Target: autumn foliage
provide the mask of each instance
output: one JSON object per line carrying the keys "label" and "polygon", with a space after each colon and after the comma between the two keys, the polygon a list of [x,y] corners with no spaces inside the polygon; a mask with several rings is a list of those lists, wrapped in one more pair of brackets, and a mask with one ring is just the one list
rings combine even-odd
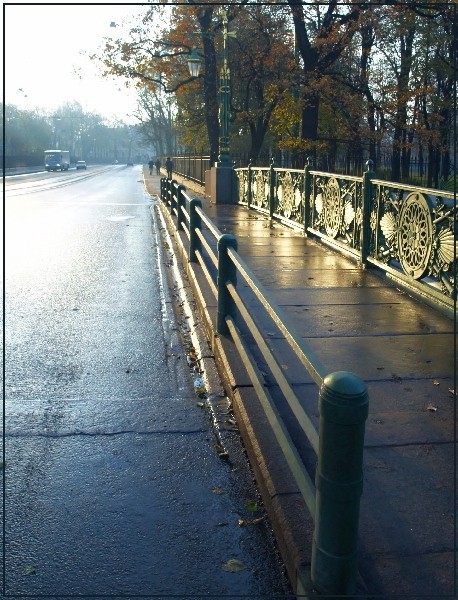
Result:
{"label": "autumn foliage", "polygon": [[[231,75],[231,152],[261,162],[267,150],[274,154],[280,151],[298,166],[302,166],[309,155],[316,164],[335,169],[340,164],[360,169],[369,157],[380,167],[388,160],[392,178],[407,177],[410,163],[414,158],[427,168],[430,183],[450,177],[452,169],[454,88],[456,76],[457,5],[450,1],[419,5],[410,1],[383,3],[363,3],[359,1],[315,3],[289,0],[285,3],[269,2],[195,2],[188,0],[187,4],[149,6],[141,25],[132,30],[128,40],[109,40],[103,58],[105,73],[127,76],[137,85],[141,100],[150,109],[143,112],[143,127],[161,112],[158,108],[152,112],[149,95],[164,105],[171,96],[174,134],[182,150],[210,153],[214,160],[218,153],[218,80],[222,57],[222,7],[227,11],[229,26],[228,52]],[[186,61],[194,48],[203,60],[198,79],[190,78]]]}

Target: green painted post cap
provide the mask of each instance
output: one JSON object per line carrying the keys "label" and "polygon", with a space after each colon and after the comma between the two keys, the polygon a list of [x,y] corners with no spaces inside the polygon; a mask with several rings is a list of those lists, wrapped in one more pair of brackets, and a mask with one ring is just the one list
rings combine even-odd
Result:
{"label": "green painted post cap", "polygon": [[324,378],[321,389],[320,398],[320,411],[323,418],[332,422],[343,424],[355,424],[363,422],[367,419],[369,399],[366,385],[359,377],[350,372],[343,371],[339,371],[330,374]]}

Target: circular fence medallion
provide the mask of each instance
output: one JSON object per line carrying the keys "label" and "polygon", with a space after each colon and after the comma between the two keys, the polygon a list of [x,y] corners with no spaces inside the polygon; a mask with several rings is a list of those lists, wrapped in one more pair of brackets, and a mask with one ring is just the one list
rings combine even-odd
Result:
{"label": "circular fence medallion", "polygon": [[398,240],[398,246],[400,261],[403,268],[406,273],[415,279],[420,279],[425,273],[427,269],[432,249],[432,236],[433,228],[430,209],[426,200],[422,194],[416,193],[412,193],[405,200],[402,205],[399,215]]}
{"label": "circular fence medallion", "polygon": [[324,189],[323,218],[323,225],[327,235],[332,238],[336,238],[337,237],[342,219],[342,202],[339,184],[335,178],[331,178],[326,185]]}

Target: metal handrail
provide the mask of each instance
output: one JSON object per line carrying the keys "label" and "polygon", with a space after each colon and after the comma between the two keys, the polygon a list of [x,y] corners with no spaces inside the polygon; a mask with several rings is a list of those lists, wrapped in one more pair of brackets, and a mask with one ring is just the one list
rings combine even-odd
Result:
{"label": "metal handrail", "polygon": [[236,252],[232,248],[228,248],[228,253],[241,275],[260,301],[269,315],[288,341],[291,347],[316,384],[320,386],[327,372],[319,359],[310,347],[302,340],[287,316],[272,300],[268,298],[268,293],[251,270]]}
{"label": "metal handrail", "polygon": [[296,483],[303,497],[312,518],[315,522],[316,498],[316,490],[314,485],[304,466],[302,461],[276,408],[274,403],[271,398],[262,381],[262,376],[249,351],[239,331],[231,317],[227,317],[226,321],[233,340],[247,370],[262,406],[276,439],[280,446]]}
{"label": "metal handrail", "polygon": [[286,399],[316,454],[318,454],[318,448],[319,442],[318,433],[311,420],[298,401],[297,397],[294,393],[274,355],[268,347],[260,331],[243,302],[234,285],[228,281],[226,285],[230,293],[233,298],[240,313],[247,325],[250,332],[253,336],[260,350]]}
{"label": "metal handrail", "polygon": [[[326,375],[323,365],[295,331],[289,320],[271,300],[262,285],[237,253],[237,241],[232,234],[221,234],[203,211],[199,200],[191,198],[180,189],[175,198],[161,189],[161,197],[166,205],[170,204],[169,219],[173,223],[173,214],[177,215],[177,234],[184,230],[189,231],[189,245],[188,262],[198,262],[217,300],[216,334],[230,336],[241,358],[277,442],[315,525],[312,547],[311,581],[318,591],[331,594],[354,593],[358,576],[355,557],[358,535],[359,498],[362,492],[362,476],[364,428],[368,412],[368,398],[366,386],[356,375],[342,371]],[[279,364],[262,335],[242,297],[236,289],[237,273],[241,274],[245,282],[282,333],[297,357],[319,386],[320,426],[319,433],[299,401]],[[314,485],[297,448],[264,382],[264,378],[235,321],[236,310],[251,334],[311,447],[317,454],[318,458]],[[217,243],[218,258],[202,232],[202,221]],[[207,249],[208,258],[217,268],[216,286],[200,247]],[[183,209],[183,197],[189,209]],[[296,573],[298,579],[302,580],[302,574]]]}
{"label": "metal handrail", "polygon": [[[323,365],[311,348],[305,344],[287,317],[268,295],[264,287],[248,266],[233,248],[227,248],[228,255],[239,273],[261,303],[269,316],[284,336],[301,363],[307,370],[315,383],[320,387],[327,373]],[[227,281],[226,286],[248,328],[273,374],[286,400],[314,451],[318,454],[319,440],[318,432],[302,406],[274,356],[264,340],[260,331],[250,314],[236,288],[231,281]],[[264,408],[272,405],[271,411],[275,411],[275,417],[270,417],[277,423],[274,430],[284,451],[286,435],[289,441],[288,448],[292,443],[283,424],[278,424],[281,419],[264,389],[253,359],[248,357],[250,353],[240,338],[237,344],[239,350],[247,359],[247,364],[253,365],[250,370],[253,384],[258,392],[262,395]],[[314,515],[314,487],[309,477],[303,474],[304,468],[297,451],[288,449],[287,459],[311,514]],[[194,209],[216,242],[223,234],[213,223],[202,208],[197,207]],[[190,229],[190,206],[192,199],[186,192],[181,190],[187,206],[181,208],[185,223],[182,223],[189,239],[193,233]],[[218,291],[200,250],[196,256],[216,299]],[[196,234],[207,252],[207,256],[214,266],[218,264],[217,256],[201,231],[196,229]],[[177,198],[173,200],[168,194],[165,198],[166,203],[170,205],[172,213],[178,215],[178,211],[172,208],[179,205]],[[231,319],[227,316],[226,321],[234,334],[233,338],[240,337],[238,330]]]}

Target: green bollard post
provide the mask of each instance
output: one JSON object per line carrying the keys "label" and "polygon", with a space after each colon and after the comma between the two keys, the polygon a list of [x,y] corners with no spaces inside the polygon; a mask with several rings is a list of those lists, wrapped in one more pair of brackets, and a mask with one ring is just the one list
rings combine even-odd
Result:
{"label": "green bollard post", "polygon": [[357,563],[357,543],[360,499],[363,483],[363,475],[362,471],[365,423],[368,413],[368,393],[364,382],[352,373],[342,371],[330,374],[324,379],[320,392],[320,421],[318,462],[315,480],[316,488],[316,503],[315,526],[312,548],[311,576],[313,587],[322,595],[350,595],[355,592],[358,572]]}
{"label": "green bollard post", "polygon": [[217,306],[217,318],[216,329],[218,334],[227,335],[229,332],[225,318],[229,315],[235,318],[235,303],[226,286],[226,282],[229,281],[235,286],[237,281],[236,272],[236,267],[228,255],[227,250],[229,246],[237,250],[237,239],[231,234],[223,234],[218,240],[217,246],[218,252],[218,266],[217,287],[218,291]]}
{"label": "green bollard post", "polygon": [[188,262],[197,262],[196,251],[201,249],[201,240],[197,234],[197,230],[201,230],[201,218],[196,209],[197,207],[201,208],[203,203],[198,199],[193,199],[190,201],[189,210],[190,210],[189,217],[190,239],[189,244],[189,255]]}
{"label": "green bollard post", "polygon": [[177,231],[183,231],[183,222],[184,220],[183,207],[185,203],[184,192],[186,191],[186,187],[184,185],[180,184],[177,189]]}

